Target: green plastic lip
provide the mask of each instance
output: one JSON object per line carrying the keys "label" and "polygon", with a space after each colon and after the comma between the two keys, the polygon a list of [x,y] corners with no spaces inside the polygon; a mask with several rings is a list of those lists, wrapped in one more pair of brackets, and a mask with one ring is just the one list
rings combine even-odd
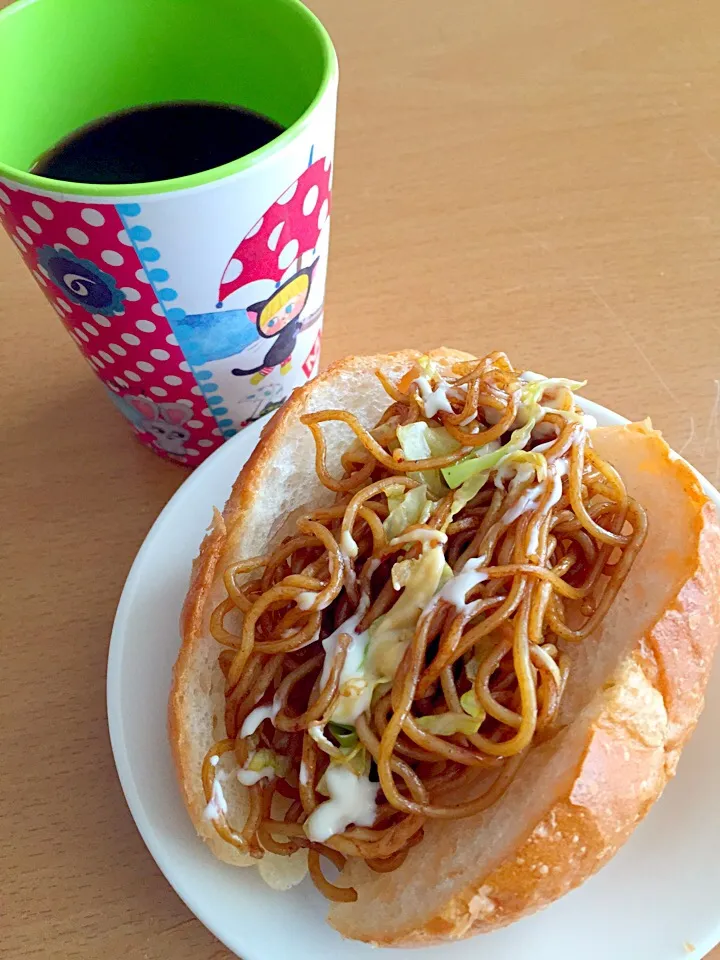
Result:
{"label": "green plastic lip", "polygon": [[[41,177],[24,170],[0,162],[0,176],[32,188],[52,193],[98,197],[132,197],[178,191],[207,185],[251,168],[281,151],[304,131],[317,107],[336,78],[338,73],[337,56],[331,40],[321,21],[299,0],[275,0],[295,8],[316,32],[321,43],[322,55],[322,79],[316,95],[303,114],[275,139],[263,147],[232,162],[187,176],[166,180],[127,184],[102,184],[65,181]],[[6,19],[35,4],[39,0],[20,0],[0,11],[0,29]]]}

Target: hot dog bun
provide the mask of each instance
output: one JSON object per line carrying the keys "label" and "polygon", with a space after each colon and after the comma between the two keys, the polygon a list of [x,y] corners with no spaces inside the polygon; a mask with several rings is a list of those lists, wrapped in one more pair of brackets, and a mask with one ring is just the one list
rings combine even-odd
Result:
{"label": "hot dog bun", "polygon": [[[472,819],[427,822],[424,839],[393,873],[374,874],[362,862],[350,861],[341,880],[359,890],[357,902],[332,904],[329,920],[343,935],[381,945],[418,945],[464,937],[504,925],[555,900],[590,876],[614,854],[661,793],[698,718],[720,628],[720,602],[713,573],[720,557],[720,535],[715,512],[688,466],[674,457],[660,435],[647,424],[595,429],[592,441],[599,455],[619,469],[630,494],[648,510],[649,535],[631,572],[597,634],[567,649],[573,663],[561,710],[559,730],[551,739],[535,746],[500,802]],[[223,596],[222,572],[229,561],[265,552],[276,538],[285,518],[300,505],[329,503],[333,495],[316,480],[313,439],[298,418],[306,412],[332,407],[350,410],[369,427],[387,405],[387,397],[373,374],[378,367],[397,380],[420,354],[408,351],[399,354],[343,360],[294,395],[265,428],[263,439],[239,477],[222,514],[218,513],[196,559],[182,618],[183,645],[174,672],[169,709],[170,737],[185,802],[196,829],[220,859],[243,866],[252,862],[222,840],[203,816],[205,802],[199,774],[203,756],[217,737],[222,736],[223,678],[217,664],[217,645],[208,630],[209,615]],[[265,855],[260,871],[270,885],[281,889],[299,881],[306,870],[302,851],[290,858]],[[226,791],[230,819],[242,823],[246,789],[234,780]],[[348,437],[333,424],[327,432],[329,469],[336,467]],[[442,349],[432,356],[442,367],[468,355]]]}

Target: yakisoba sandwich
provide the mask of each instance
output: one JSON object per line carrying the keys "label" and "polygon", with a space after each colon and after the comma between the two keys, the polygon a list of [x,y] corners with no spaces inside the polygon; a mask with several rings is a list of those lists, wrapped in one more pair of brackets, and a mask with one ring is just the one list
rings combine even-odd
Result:
{"label": "yakisoba sandwich", "polygon": [[413,352],[344,360],[295,394],[271,422],[200,548],[183,614],[183,640],[170,699],[170,733],[185,802],[198,832],[220,859],[239,865],[256,864],[271,887],[287,888],[308,873],[331,902],[329,920],[343,935],[384,945],[419,944],[490,930],[540,908],[582,882],[612,856],[660,794],[700,713],[720,620],[714,569],[720,550],[716,514],[687,465],[676,459],[649,423],[598,429],[574,400],[579,383],[517,371],[502,352],[478,359],[445,348],[426,356]]}

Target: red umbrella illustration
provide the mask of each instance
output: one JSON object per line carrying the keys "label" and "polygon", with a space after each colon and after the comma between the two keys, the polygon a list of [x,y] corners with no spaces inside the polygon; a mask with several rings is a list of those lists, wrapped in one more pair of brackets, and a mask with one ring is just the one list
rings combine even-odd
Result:
{"label": "red umbrella illustration", "polygon": [[329,215],[331,166],[329,158],[323,158],[310,165],[294,183],[285,191],[248,232],[232,255],[225,268],[219,288],[219,308],[228,296],[243,286],[258,280],[270,280],[277,283],[292,264],[317,245],[320,233]]}

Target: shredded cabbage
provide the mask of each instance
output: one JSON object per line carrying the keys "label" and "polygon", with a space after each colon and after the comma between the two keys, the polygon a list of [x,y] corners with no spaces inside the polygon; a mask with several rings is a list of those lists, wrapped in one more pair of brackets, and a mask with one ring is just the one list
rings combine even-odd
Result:
{"label": "shredded cabbage", "polygon": [[536,422],[536,418],[532,417],[522,426],[514,430],[508,442],[498,447],[491,443],[479,448],[455,464],[442,468],[441,472],[450,488],[455,489],[472,477],[482,473],[488,473],[500,465],[507,456],[523,449],[529,441]]}
{"label": "shredded cabbage", "polygon": [[273,770],[277,776],[285,777],[289,771],[290,767],[290,761],[287,756],[281,755],[270,749],[266,748],[260,748],[250,755],[243,769],[259,772],[269,768]]}
{"label": "shredded cabbage", "polygon": [[352,748],[356,746],[358,742],[358,737],[355,727],[351,725],[342,724],[330,721],[327,726],[340,747],[341,748]]}
{"label": "shredded cabbage", "polygon": [[463,709],[469,716],[482,722],[485,718],[486,714],[484,709],[478,701],[473,688],[472,688],[460,697],[460,703]]}
{"label": "shredded cabbage", "polygon": [[412,525],[425,522],[429,517],[432,507],[427,496],[427,486],[423,484],[406,491],[402,487],[403,496],[399,497],[394,491],[399,488],[390,488],[392,492],[388,491],[388,504],[390,508],[390,512],[383,524],[386,537],[390,540],[402,534],[406,529]]}
{"label": "shredded cabbage", "polygon": [[[431,427],[423,420],[397,428],[396,435],[406,460],[418,460],[447,455],[460,449],[460,445],[448,432],[444,427]],[[442,498],[447,492],[447,488],[438,469],[419,472],[414,472],[409,475],[424,484],[435,498]]]}
{"label": "shredded cabbage", "polygon": [[477,732],[484,718],[484,713],[481,718],[476,718],[465,713],[461,714],[448,712],[440,714],[419,717],[414,720],[420,728],[429,733],[441,736],[447,736],[459,733],[471,735]]}

